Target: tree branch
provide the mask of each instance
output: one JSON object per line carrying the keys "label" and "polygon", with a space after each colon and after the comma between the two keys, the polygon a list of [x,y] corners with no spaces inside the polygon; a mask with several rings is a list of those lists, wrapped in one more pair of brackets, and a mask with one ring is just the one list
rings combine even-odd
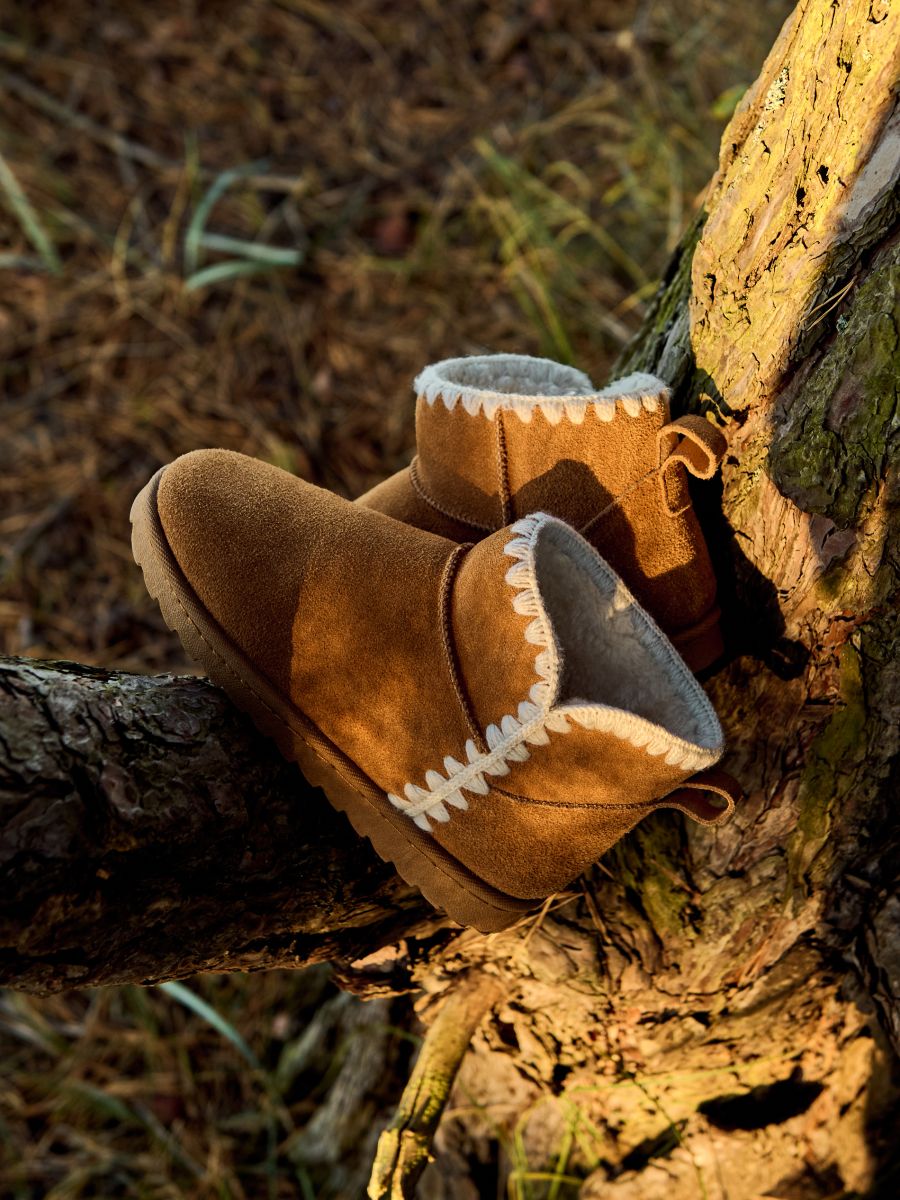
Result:
{"label": "tree branch", "polygon": [[215,687],[200,678],[149,677],[92,669],[75,664],[0,659],[0,868],[5,882],[0,901],[0,981],[33,992],[127,981],[147,983],[202,971],[295,966],[326,959],[352,960],[396,939],[433,915],[415,890],[407,887],[331,807]]}
{"label": "tree branch", "polygon": [[368,1190],[369,1200],[412,1200],[422,1173],[432,1157],[431,1147],[460,1065],[475,1031],[489,1010],[503,996],[503,984],[494,976],[476,973],[455,984],[429,1029],[393,1119],[379,1139]]}

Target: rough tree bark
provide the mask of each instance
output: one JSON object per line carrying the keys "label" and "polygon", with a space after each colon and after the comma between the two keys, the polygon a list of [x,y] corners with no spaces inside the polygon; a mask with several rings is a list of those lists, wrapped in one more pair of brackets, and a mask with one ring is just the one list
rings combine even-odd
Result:
{"label": "rough tree bark", "polygon": [[900,117],[897,96],[900,9],[886,0],[802,0],[724,134],[719,168],[623,368],[653,370],[673,381],[678,409],[710,413],[730,438],[720,492],[698,498],[721,580],[729,657],[706,683],[731,741],[727,765],[744,783],[748,797],[731,826],[710,832],[664,816],[647,822],[556,908],[521,928],[487,938],[440,927],[255,738],[210,687],[191,680],[131,680],[31,664],[7,665],[3,675],[3,859],[8,883],[0,904],[0,960],[6,982],[35,990],[216,969],[357,956],[394,945],[352,971],[375,988],[426,983],[424,1014],[459,972],[480,968],[503,979],[505,1001],[476,1037],[458,1082],[469,1107],[439,1133],[440,1169],[429,1195],[465,1195],[466,1156],[488,1157],[486,1144],[518,1118],[530,1161],[509,1164],[521,1178],[552,1163],[584,1182],[582,1197],[798,1197],[896,1194],[898,1111],[894,1054],[900,1046],[900,833],[893,808],[900,797],[900,515],[897,510],[900,361]]}
{"label": "rough tree bark", "polygon": [[198,972],[291,966],[329,958],[349,961],[414,930],[420,920],[436,924],[426,904],[350,832],[349,826],[228,700],[222,692],[203,679],[125,675],[71,664],[0,660],[0,966],[0,982],[42,993],[77,985],[138,981],[148,983]]}

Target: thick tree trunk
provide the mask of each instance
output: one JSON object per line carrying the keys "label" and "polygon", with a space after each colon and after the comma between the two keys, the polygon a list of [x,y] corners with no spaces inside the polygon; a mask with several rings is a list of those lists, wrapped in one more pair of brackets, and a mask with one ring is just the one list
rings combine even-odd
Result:
{"label": "thick tree trunk", "polygon": [[[645,823],[560,905],[524,927],[487,938],[448,930],[380,955],[368,968],[371,979],[425,983],[429,997],[479,964],[503,978],[507,997],[463,1064],[459,1092],[491,1119],[445,1119],[432,1195],[451,1194],[454,1171],[519,1118],[512,1178],[537,1170],[584,1178],[583,1197],[807,1197],[864,1193],[877,1180],[895,1195],[897,1100],[890,1043],[900,1048],[900,839],[894,806],[900,797],[900,517],[897,504],[900,353],[900,119],[896,105],[900,9],[882,0],[800,2],[724,136],[719,169],[624,367],[654,370],[674,381],[677,407],[713,414],[731,443],[719,493],[698,497],[719,573],[730,658],[707,683],[730,737],[729,766],[748,790],[733,824],[711,832],[663,815]],[[247,729],[213,690],[198,682],[131,680],[18,664],[3,675],[17,733],[5,747],[3,853],[9,881],[0,914],[5,979],[32,989],[336,956],[347,960],[413,932],[425,911]]]}

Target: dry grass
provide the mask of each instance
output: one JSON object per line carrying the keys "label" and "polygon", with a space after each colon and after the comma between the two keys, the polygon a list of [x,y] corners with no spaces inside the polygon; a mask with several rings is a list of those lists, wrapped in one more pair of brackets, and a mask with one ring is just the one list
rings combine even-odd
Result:
{"label": "dry grass", "polygon": [[[206,976],[190,986],[164,985],[174,991],[133,987],[97,989],[40,1001],[8,991],[0,995],[0,1041],[4,1070],[0,1123],[0,1194],[5,1198],[134,1197],[173,1200],[356,1196],[362,1193],[380,1122],[399,1095],[415,1041],[391,1022],[409,1022],[408,1004],[378,1000],[364,1005],[329,984],[327,967],[294,973],[273,972],[263,976]],[[206,1015],[187,1007],[198,997],[212,1008]]]}
{"label": "dry grass", "polygon": [[[156,670],[187,665],[145,594],[129,554],[127,513],[132,496],[159,464],[196,446],[223,445],[268,459],[345,494],[358,493],[404,461],[412,434],[410,379],[431,358],[483,349],[524,351],[577,361],[600,381],[631,331],[714,161],[721,126],[742,88],[754,77],[788,4],[590,0],[399,5],[380,0],[276,0],[225,4],[87,5],[60,0],[52,5],[7,4],[0,42],[0,279],[0,651]],[[267,1091],[223,1036],[158,992],[127,989],[37,1002],[6,995],[0,1017],[3,1059],[0,1197],[338,1195],[350,1185],[353,1157],[300,1169],[285,1149],[293,1135],[269,1111],[285,1105],[296,1133],[332,1095],[335,1067],[321,1061],[300,1075],[305,1094]],[[297,1036],[318,1005],[315,979],[280,976],[196,983],[231,1019],[269,1070],[281,1052],[271,1030],[281,1014]]]}

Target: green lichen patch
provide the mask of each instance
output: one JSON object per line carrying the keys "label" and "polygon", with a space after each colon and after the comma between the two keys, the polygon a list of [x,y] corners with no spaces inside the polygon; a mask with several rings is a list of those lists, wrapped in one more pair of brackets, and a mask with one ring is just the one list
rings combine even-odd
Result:
{"label": "green lichen patch", "polygon": [[804,383],[785,425],[774,434],[769,453],[769,469],[776,486],[806,511],[826,515],[842,528],[855,524],[864,498],[874,483],[883,478],[892,456],[900,450],[900,248],[893,248],[857,291],[850,312],[844,315],[831,346]]}
{"label": "green lichen patch", "polygon": [[689,926],[688,911],[691,899],[686,882],[682,880],[685,868],[676,824],[681,819],[670,813],[659,813],[644,821],[635,831],[616,846],[609,857],[612,873],[638,897],[646,916],[661,939],[666,936],[683,936]]}
{"label": "green lichen patch", "polygon": [[799,790],[800,813],[797,826],[788,845],[788,879],[792,890],[802,886],[804,880],[819,880],[826,872],[831,856],[821,853],[827,843],[835,808],[854,786],[858,768],[865,758],[867,742],[866,734],[867,710],[860,656],[856,649],[848,643],[841,650],[839,687],[842,702],[810,747]]}
{"label": "green lichen patch", "polygon": [[[705,224],[707,214],[704,209],[696,217],[684,234],[675,251],[639,334],[627,347],[616,363],[610,377],[620,377],[635,371],[658,371],[664,350],[673,358],[673,348],[670,344],[673,325],[686,310],[691,292],[693,255]],[[690,344],[689,326],[686,322],[682,339],[684,364],[686,372],[693,364],[693,355]],[[667,374],[667,382],[674,386],[680,381],[671,378],[671,369]]]}

